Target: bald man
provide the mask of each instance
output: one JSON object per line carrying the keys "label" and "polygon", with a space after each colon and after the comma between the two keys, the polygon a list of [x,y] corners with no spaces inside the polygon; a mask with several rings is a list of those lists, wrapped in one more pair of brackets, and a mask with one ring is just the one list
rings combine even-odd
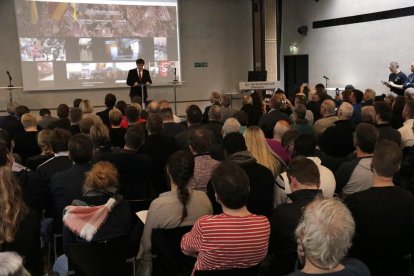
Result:
{"label": "bald man", "polygon": [[320,113],[322,116],[322,118],[318,120],[314,123],[314,133],[316,137],[320,136],[328,127],[333,126],[336,121],[338,120],[338,116],[336,116],[336,112],[335,110],[336,106],[334,101],[330,99],[327,99],[322,102],[320,109]]}

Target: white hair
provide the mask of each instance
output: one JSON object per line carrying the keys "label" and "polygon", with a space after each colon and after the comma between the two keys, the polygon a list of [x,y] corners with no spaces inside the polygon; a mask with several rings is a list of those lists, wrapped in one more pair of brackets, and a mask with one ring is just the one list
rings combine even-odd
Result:
{"label": "white hair", "polygon": [[285,132],[287,132],[290,128],[290,126],[288,122],[283,120],[279,120],[275,125],[273,132],[274,138],[282,138]]}
{"label": "white hair", "polygon": [[362,122],[373,123],[374,123],[375,119],[375,110],[374,106],[363,106],[361,109],[361,118]]}
{"label": "white hair", "polygon": [[340,106],[338,110],[338,117],[341,119],[350,119],[352,116],[354,110],[353,106],[349,103],[347,102],[343,102]]}
{"label": "white hair", "polygon": [[241,127],[241,125],[237,119],[233,118],[228,118],[224,123],[222,129],[223,137],[230,133],[239,132]]}
{"label": "white hair", "polygon": [[331,269],[337,265],[346,255],[350,247],[355,230],[355,223],[350,211],[344,204],[337,199],[333,198],[327,199],[322,199],[318,198],[307,206],[304,211],[302,220],[296,229],[296,235],[301,242],[306,257],[324,267]]}
{"label": "white hair", "polygon": [[0,275],[13,275],[18,272],[20,271],[19,275],[31,275],[24,269],[23,264],[23,258],[16,253],[14,252],[5,251],[7,252],[1,252],[0,255]]}
{"label": "white hair", "polygon": [[331,115],[335,114],[335,107],[336,109],[335,102],[333,100],[327,99],[323,101],[321,105],[326,111],[327,113]]}

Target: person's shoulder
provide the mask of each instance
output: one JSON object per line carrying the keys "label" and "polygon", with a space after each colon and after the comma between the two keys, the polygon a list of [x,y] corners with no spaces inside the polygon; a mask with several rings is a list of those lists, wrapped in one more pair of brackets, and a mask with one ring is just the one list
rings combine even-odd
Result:
{"label": "person's shoulder", "polygon": [[370,273],[368,267],[361,261],[357,259],[351,258],[346,258],[341,261],[342,266],[343,264],[344,266],[344,273],[346,270],[346,274],[344,275],[370,275]]}

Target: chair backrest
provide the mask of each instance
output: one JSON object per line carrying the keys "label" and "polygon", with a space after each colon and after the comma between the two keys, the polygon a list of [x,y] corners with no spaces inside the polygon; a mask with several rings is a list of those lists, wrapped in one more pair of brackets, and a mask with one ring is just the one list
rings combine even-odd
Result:
{"label": "chair backrest", "polygon": [[154,275],[161,270],[171,272],[173,271],[178,273],[179,272],[191,271],[193,269],[196,259],[192,257],[183,254],[180,247],[181,239],[183,235],[191,230],[192,226],[186,226],[182,227],[168,229],[153,229],[151,241],[152,245],[152,253],[154,256],[153,263]]}
{"label": "chair backrest", "polygon": [[210,275],[219,276],[257,276],[259,273],[259,266],[257,265],[252,267],[246,268],[237,268],[225,270],[198,270],[194,271],[194,276],[212,276]]}
{"label": "chair backrest", "polygon": [[127,237],[122,237],[114,239],[105,241],[88,243],[81,242],[75,243],[70,243],[68,246],[67,256],[69,260],[69,270],[74,270],[76,275],[94,276],[107,275],[127,275],[128,266],[126,262],[127,256]]}
{"label": "chair backrest", "polygon": [[134,200],[130,199],[128,201],[131,212],[132,213],[134,214],[139,211],[144,210],[148,210],[151,203],[153,199],[138,199]]}

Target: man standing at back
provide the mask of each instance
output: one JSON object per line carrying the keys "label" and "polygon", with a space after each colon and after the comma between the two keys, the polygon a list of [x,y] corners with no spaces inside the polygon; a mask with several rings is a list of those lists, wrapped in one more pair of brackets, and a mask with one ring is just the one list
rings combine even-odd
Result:
{"label": "man standing at back", "polygon": [[149,71],[145,69],[144,68],[145,61],[141,58],[136,60],[136,62],[137,68],[129,70],[126,83],[127,83],[127,85],[131,87],[130,89],[130,93],[129,95],[131,99],[131,102],[134,96],[140,96],[144,101],[146,104],[148,95],[147,94],[147,90],[146,86],[152,84],[152,82]]}
{"label": "man standing at back", "polygon": [[223,213],[219,215],[210,215],[199,218],[190,232],[184,235],[181,242],[181,248],[184,254],[197,257],[194,270],[223,270],[237,268],[246,268],[258,265],[265,257],[267,253],[270,228],[267,218],[250,213],[246,207],[249,194],[249,181],[245,172],[236,164],[232,162],[226,162],[218,166],[212,176],[212,181],[216,194],[216,199],[222,207]]}
{"label": "man standing at back", "polygon": [[270,100],[270,110],[267,114],[263,114],[259,121],[259,125],[260,127],[263,131],[266,137],[266,138],[270,139],[273,138],[273,131],[276,124],[279,120],[282,120],[289,121],[289,117],[284,113],[280,111],[280,109],[282,105],[282,98],[278,95],[274,95]]}

